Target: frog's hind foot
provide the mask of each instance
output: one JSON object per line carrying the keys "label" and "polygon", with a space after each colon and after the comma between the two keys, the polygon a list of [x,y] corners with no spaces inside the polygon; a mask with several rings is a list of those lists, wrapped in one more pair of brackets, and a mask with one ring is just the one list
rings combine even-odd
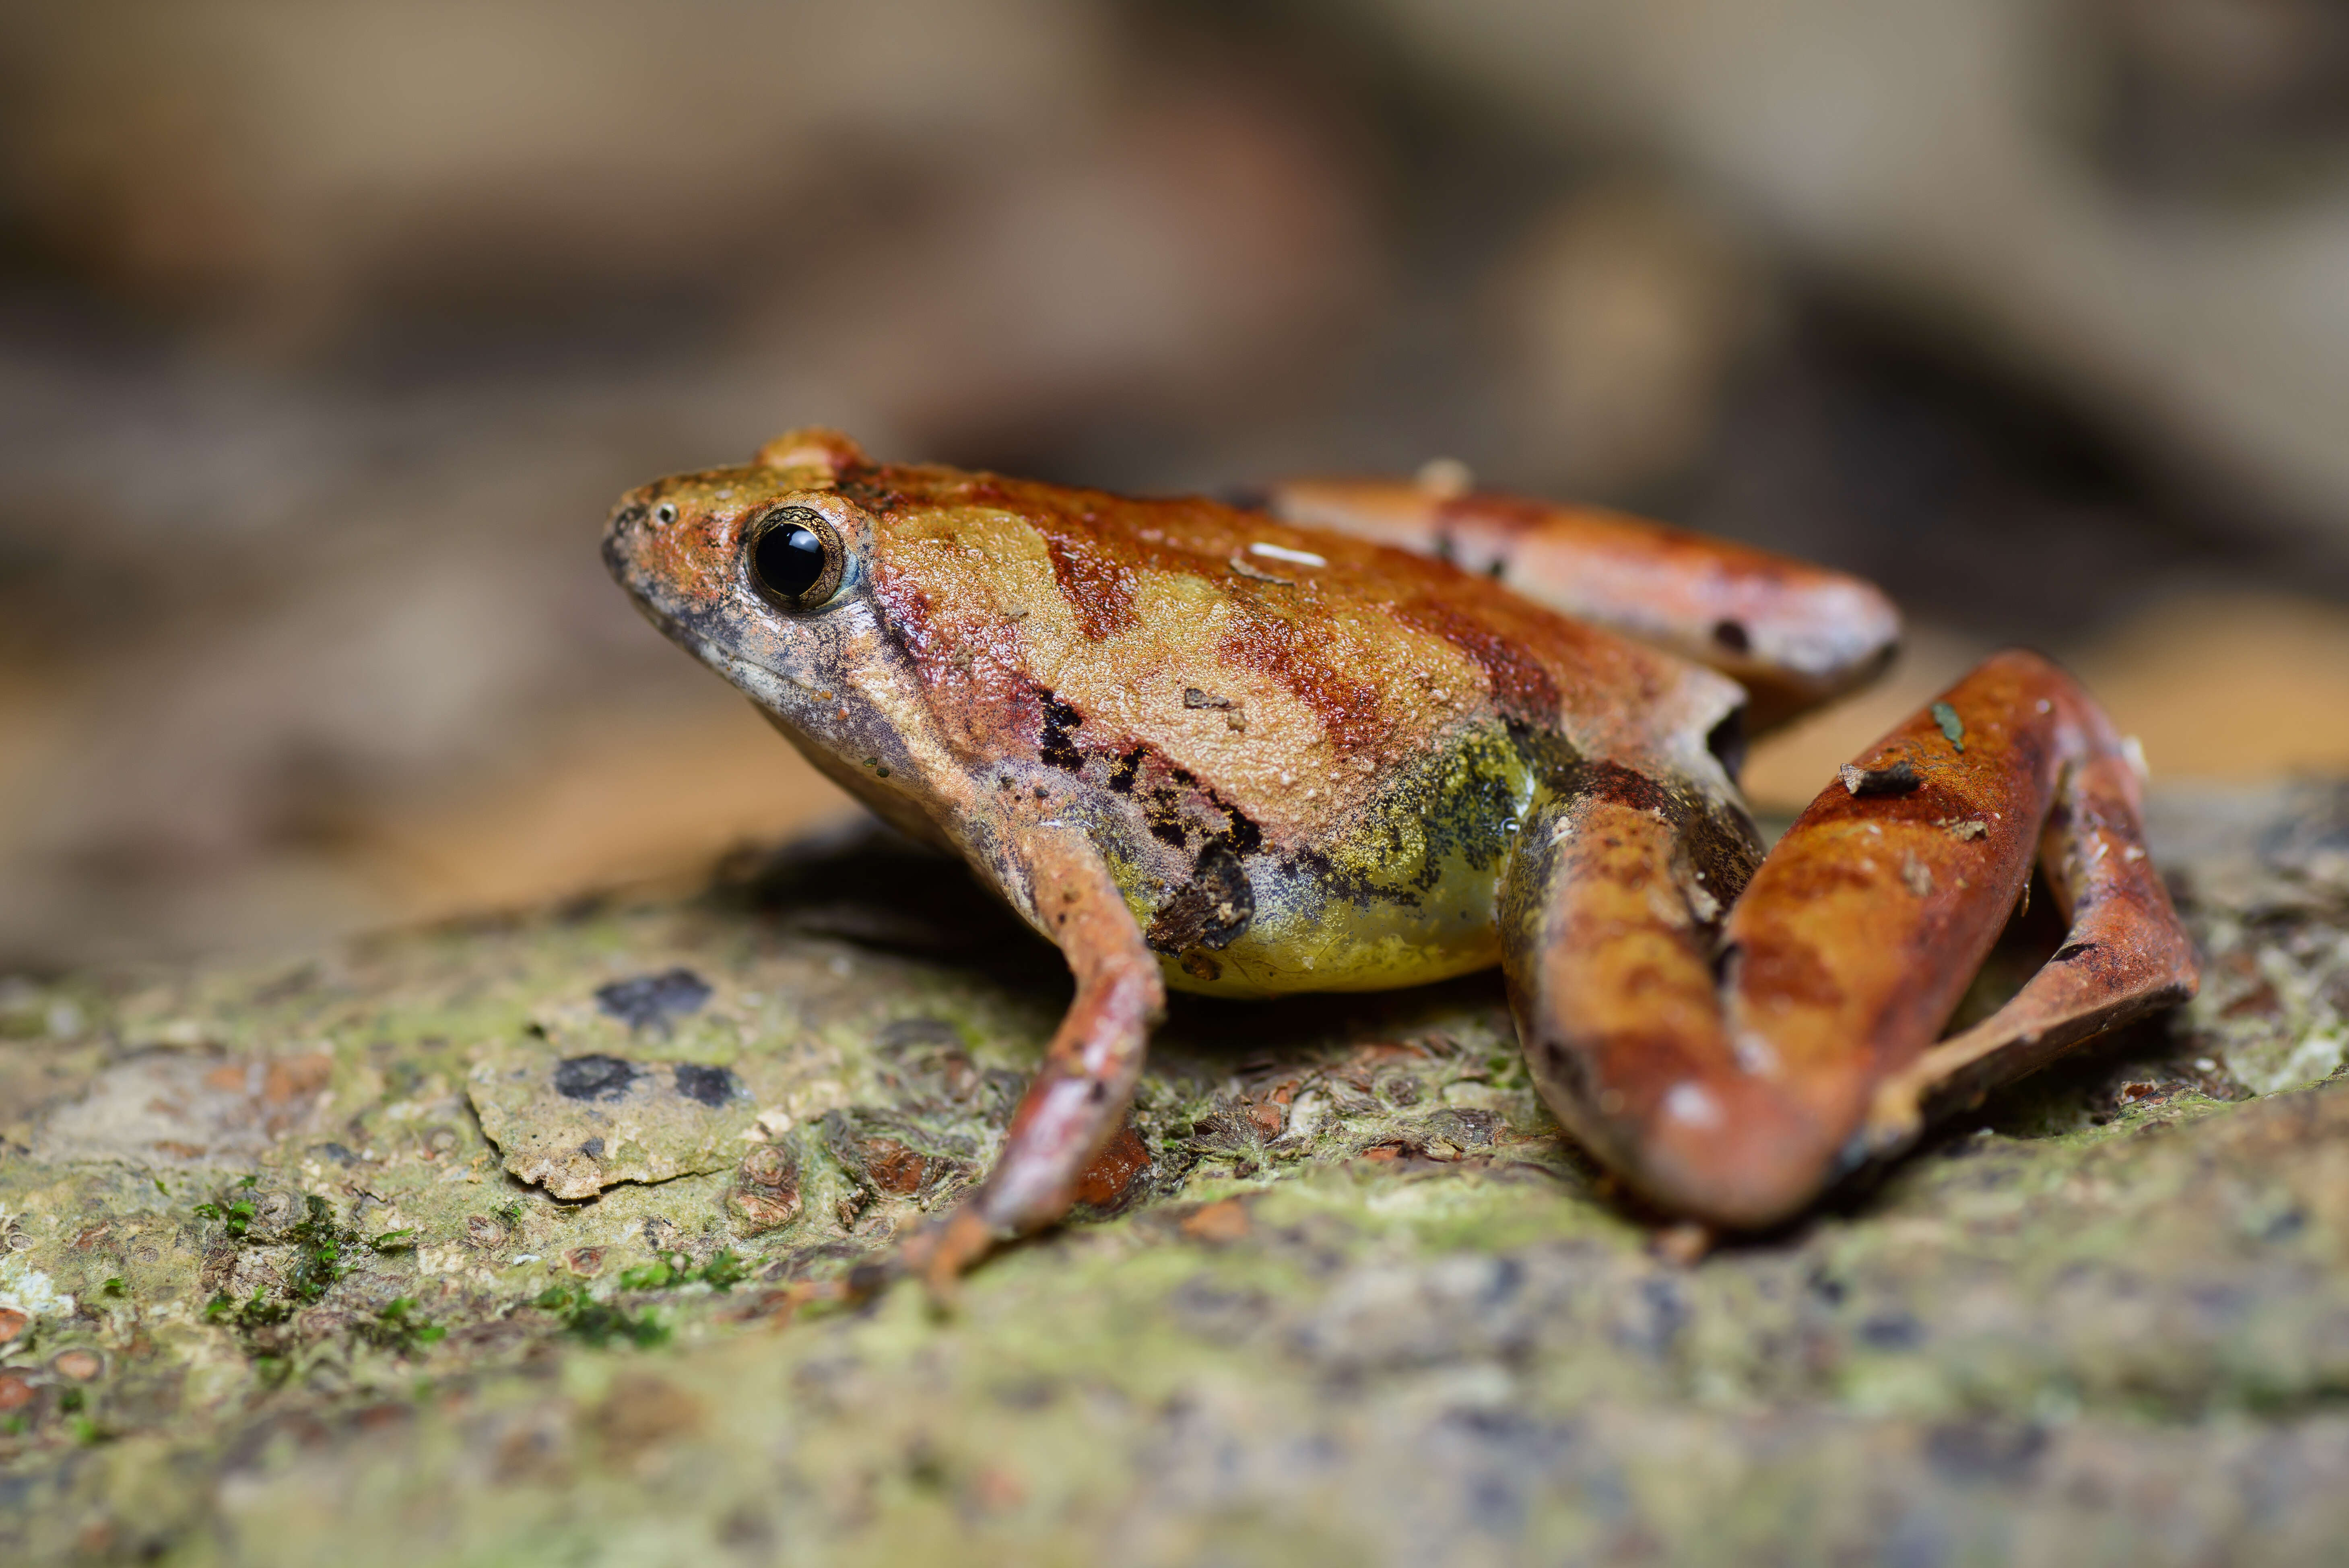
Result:
{"label": "frog's hind foot", "polygon": [[[1537,1085],[1561,1121],[1633,1186],[1664,1207],[1725,1228],[1762,1228],[1791,1216],[1856,1164],[1899,1152],[1931,1120],[2127,1019],[2192,996],[2198,980],[2192,946],[2144,848],[2136,755],[2076,681],[2037,655],[2010,651],[1988,661],[1849,765],[1793,826],[1723,915],[1717,891],[1692,879],[1684,829],[1637,792],[1594,785],[1537,805],[1509,871],[1502,925],[1512,1004]],[[2070,925],[2064,944],[2012,1002],[1984,1023],[1936,1042],[2026,884],[2036,858]]]}

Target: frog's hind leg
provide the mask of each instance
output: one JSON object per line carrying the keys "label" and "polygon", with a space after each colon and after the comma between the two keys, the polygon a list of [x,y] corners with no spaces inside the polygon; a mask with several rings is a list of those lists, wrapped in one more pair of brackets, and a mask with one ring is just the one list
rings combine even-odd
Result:
{"label": "frog's hind leg", "polygon": [[[2191,946],[2143,848],[2137,776],[2105,716],[2069,676],[2033,654],[1994,657],[1850,765],[1787,832],[1715,926],[1714,893],[1690,881],[1686,823],[1616,779],[1588,780],[1537,808],[1504,889],[1502,929],[1513,1005],[1537,1086],[1568,1128],[1652,1200],[1712,1224],[1750,1229],[1787,1218],[1862,1158],[1903,1147],[1927,1119],[2131,1016],[2191,996],[2197,979]],[[2036,856],[2071,921],[2066,944],[2012,1003],[1988,1022],[1936,1045],[1938,1036],[2023,888]]]}
{"label": "frog's hind leg", "polygon": [[1858,578],[1754,548],[1608,511],[1407,482],[1319,480],[1274,484],[1263,493],[1267,510],[1284,520],[1439,557],[1488,576],[1551,609],[1638,638],[1730,674],[1749,691],[1748,729],[1764,730],[1868,680],[1888,662],[1899,637],[1899,613],[1880,591]]}
{"label": "frog's hind leg", "polygon": [[904,1262],[923,1274],[935,1296],[949,1296],[956,1278],[1002,1241],[1059,1220],[1071,1207],[1081,1174],[1123,1124],[1145,1056],[1148,1033],[1164,1013],[1164,993],[1159,967],[1097,850],[1080,835],[1040,829],[1019,838],[1014,854],[1035,923],[1060,946],[1077,980],[1077,992],[1010,1120],[1003,1151],[985,1180],[943,1224],[918,1234],[903,1248]]}

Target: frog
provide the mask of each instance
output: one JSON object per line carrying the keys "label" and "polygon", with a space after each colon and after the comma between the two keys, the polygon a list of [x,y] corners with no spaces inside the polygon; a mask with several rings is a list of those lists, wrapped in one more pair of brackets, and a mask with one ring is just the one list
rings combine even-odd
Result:
{"label": "frog", "polygon": [[[1122,1133],[1169,991],[1241,1000],[1421,986],[1498,966],[1530,1083],[1561,1126],[1645,1212],[1712,1236],[1781,1227],[1857,1172],[1898,1159],[1930,1127],[2111,1028],[2194,993],[2195,950],[2145,846],[2142,756],[2068,671],[2027,649],[1996,653],[1844,766],[1768,849],[1737,784],[1745,738],[1786,723],[1878,676],[1897,650],[1901,618],[1880,590],[1845,572],[1625,514],[1482,490],[1449,463],[1401,478],[1295,479],[1226,496],[1134,497],[930,463],[877,462],[843,433],[810,427],[769,441],[748,464],[675,474],[626,493],[603,530],[605,564],[650,623],[740,691],[819,770],[892,826],[955,857],[1065,957],[1075,989],[983,1179],[901,1243],[902,1262],[942,1293],[998,1246],[1066,1218],[1087,1167]],[[1948,1023],[2035,872],[2060,905],[2065,940],[2008,1001],[1966,1028]]]}

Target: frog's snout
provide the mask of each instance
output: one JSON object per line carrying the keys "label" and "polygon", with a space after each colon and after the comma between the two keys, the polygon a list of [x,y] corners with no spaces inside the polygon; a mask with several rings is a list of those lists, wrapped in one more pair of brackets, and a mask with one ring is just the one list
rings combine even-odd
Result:
{"label": "frog's snout", "polygon": [[602,535],[601,552],[606,569],[625,587],[634,587],[636,548],[638,539],[647,527],[649,508],[642,502],[631,502],[621,504],[608,519]]}
{"label": "frog's snout", "polygon": [[632,504],[617,510],[604,524],[604,566],[615,576],[619,576],[627,563],[627,547],[629,541],[644,524],[644,504]]}

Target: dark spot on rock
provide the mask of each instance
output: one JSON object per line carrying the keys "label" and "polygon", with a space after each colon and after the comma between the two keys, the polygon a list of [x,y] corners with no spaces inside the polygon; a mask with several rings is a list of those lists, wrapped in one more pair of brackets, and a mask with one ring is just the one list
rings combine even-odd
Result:
{"label": "dark spot on rock", "polygon": [[1174,954],[1195,948],[1225,949],[1246,930],[1256,910],[1253,888],[1239,857],[1221,843],[1211,842],[1201,850],[1192,881],[1174,893],[1158,911],[1145,936],[1154,950]]}
{"label": "dark spot on rock", "polygon": [[1712,629],[1713,639],[1717,646],[1731,653],[1742,656],[1751,651],[1751,639],[1746,628],[1741,623],[1733,619],[1722,619],[1714,624]]}
{"label": "dark spot on rock", "polygon": [[596,1054],[564,1059],[557,1064],[554,1076],[554,1088],[564,1097],[589,1102],[610,1102],[626,1096],[639,1074],[638,1066],[627,1060],[605,1054]]}
{"label": "dark spot on rock", "polygon": [[2033,1425],[2014,1426],[1985,1419],[1940,1425],[1928,1432],[1925,1453],[1933,1468],[1952,1480],[2014,1485],[2028,1480],[2048,1442],[2044,1429]]}
{"label": "dark spot on rock", "polygon": [[605,1153],[605,1146],[604,1139],[599,1137],[587,1139],[579,1146],[579,1152],[587,1158],[600,1159]]}
{"label": "dark spot on rock", "polygon": [[690,971],[680,967],[657,973],[612,982],[595,991],[595,997],[602,1012],[626,1023],[633,1032],[666,1023],[671,1018],[697,1012],[713,994],[709,985]]}
{"label": "dark spot on rock", "polygon": [[1873,1348],[1893,1350],[1913,1348],[1923,1337],[1922,1326],[1914,1317],[1903,1311],[1872,1315],[1858,1324],[1858,1335],[1863,1343]]}
{"label": "dark spot on rock", "polygon": [[339,1164],[347,1166],[355,1162],[358,1157],[352,1150],[338,1142],[329,1142],[318,1147],[318,1150]]}
{"label": "dark spot on rock", "polygon": [[673,1068],[675,1087],[680,1096],[714,1108],[741,1096],[744,1092],[740,1081],[731,1070],[724,1066],[678,1062]]}
{"label": "dark spot on rock", "polygon": [[1212,695],[1196,687],[1186,687],[1184,695],[1184,708],[1191,710],[1205,709],[1227,710],[1235,706],[1229,699]]}
{"label": "dark spot on rock", "polygon": [[1660,1360],[1668,1352],[1689,1320],[1692,1311],[1679,1285],[1669,1276],[1656,1275],[1640,1281],[1632,1297],[1626,1302],[1614,1325],[1613,1338],[1627,1347]]}
{"label": "dark spot on rock", "polygon": [[876,1037],[876,1047],[885,1052],[898,1052],[919,1046],[961,1046],[963,1042],[960,1031],[949,1022],[933,1017],[919,1016],[896,1020],[884,1027]]}

